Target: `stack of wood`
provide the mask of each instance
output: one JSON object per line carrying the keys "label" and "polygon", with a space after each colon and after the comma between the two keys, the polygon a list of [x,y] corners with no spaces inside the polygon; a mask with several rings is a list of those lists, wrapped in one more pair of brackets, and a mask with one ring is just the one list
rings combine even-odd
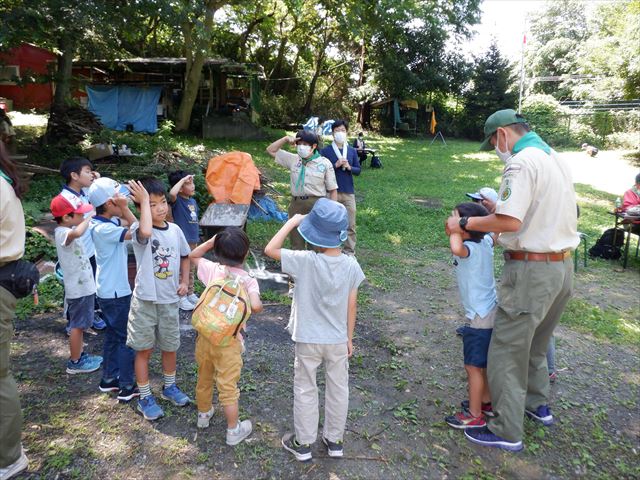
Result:
{"label": "stack of wood", "polygon": [[45,136],[46,143],[61,144],[75,144],[79,143],[85,139],[86,135],[100,131],[103,126],[98,117],[91,112],[80,106],[54,106],[51,111]]}

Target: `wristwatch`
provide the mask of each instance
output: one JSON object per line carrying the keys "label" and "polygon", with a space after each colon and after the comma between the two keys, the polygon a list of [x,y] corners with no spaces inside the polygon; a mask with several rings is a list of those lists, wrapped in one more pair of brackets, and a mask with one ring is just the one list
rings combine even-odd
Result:
{"label": "wristwatch", "polygon": [[460,228],[464,231],[468,231],[466,227],[468,222],[468,217],[464,216],[460,218],[459,223]]}

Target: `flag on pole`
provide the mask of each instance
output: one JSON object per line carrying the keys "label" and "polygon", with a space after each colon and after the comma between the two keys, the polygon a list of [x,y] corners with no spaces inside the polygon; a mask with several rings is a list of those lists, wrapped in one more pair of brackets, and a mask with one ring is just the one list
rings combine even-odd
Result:
{"label": "flag on pole", "polygon": [[432,110],[431,120],[430,125],[430,132],[433,136],[436,132],[436,127],[437,123],[435,115],[435,110]]}

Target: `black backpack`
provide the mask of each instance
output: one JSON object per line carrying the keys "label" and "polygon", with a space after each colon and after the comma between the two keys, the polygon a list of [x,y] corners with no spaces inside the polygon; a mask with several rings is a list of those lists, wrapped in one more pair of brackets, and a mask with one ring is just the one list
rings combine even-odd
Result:
{"label": "black backpack", "polygon": [[[589,251],[589,255],[592,257],[597,257],[605,259],[611,259],[616,260],[620,258],[622,254],[622,247],[624,243],[624,238],[625,232],[621,229],[616,229],[612,228],[605,231],[595,244]],[[615,237],[615,245],[614,242],[614,235]]]}
{"label": "black backpack", "polygon": [[36,267],[33,263],[23,260],[16,260],[0,268],[0,285],[13,294],[18,299],[23,298],[32,293],[34,288],[39,283],[39,273]]}
{"label": "black backpack", "polygon": [[379,157],[375,155],[373,155],[370,161],[370,168],[383,168],[382,162],[381,162]]}

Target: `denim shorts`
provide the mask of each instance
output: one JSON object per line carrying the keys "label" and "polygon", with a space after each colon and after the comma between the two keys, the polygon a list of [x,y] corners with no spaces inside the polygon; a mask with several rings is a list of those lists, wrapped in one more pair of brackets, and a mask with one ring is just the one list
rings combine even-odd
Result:
{"label": "denim shorts", "polygon": [[85,329],[89,328],[93,325],[94,317],[95,294],[90,295],[74,299],[66,299],[67,307],[66,311],[69,322],[69,328],[76,328]]}
{"label": "denim shorts", "polygon": [[464,364],[480,368],[486,368],[487,364],[487,358],[489,346],[493,329],[481,329],[465,326],[463,333],[463,342]]}

